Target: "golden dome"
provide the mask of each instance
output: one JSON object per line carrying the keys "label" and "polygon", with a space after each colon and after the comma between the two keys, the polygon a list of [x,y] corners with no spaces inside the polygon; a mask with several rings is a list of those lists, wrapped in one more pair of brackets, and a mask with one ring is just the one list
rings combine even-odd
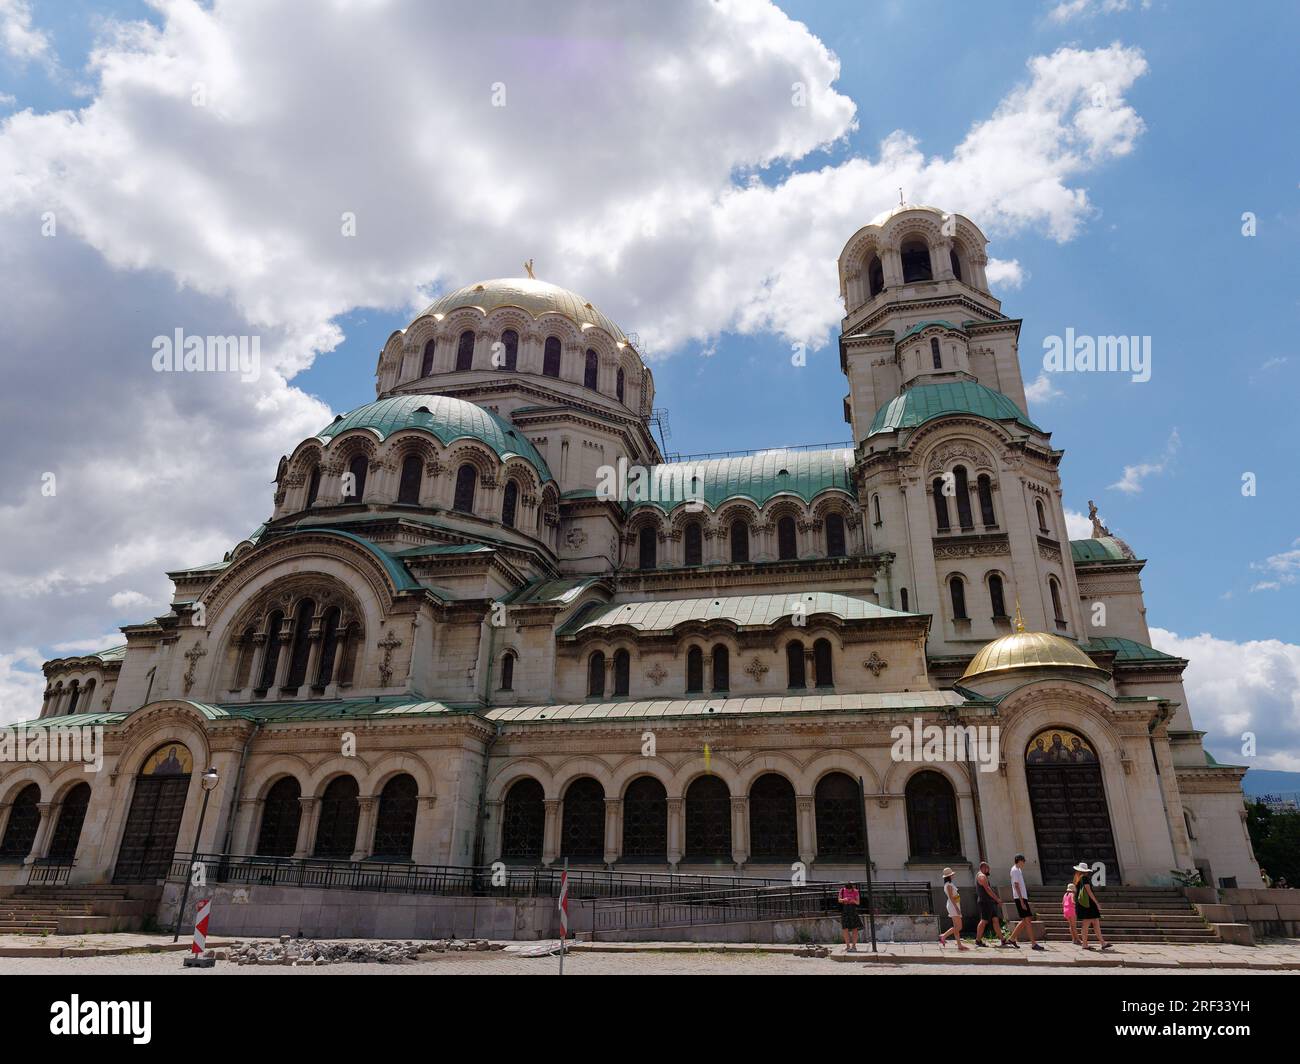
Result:
{"label": "golden dome", "polygon": [[1108,675],[1078,645],[1051,633],[1025,631],[1019,609],[1017,609],[1014,632],[989,643],[976,654],[960,679],[959,683],[984,675],[1025,668],[1068,668],[1089,670],[1102,676]]}
{"label": "golden dome", "polygon": [[626,336],[614,322],[578,294],[550,283],[527,277],[485,280],[443,295],[427,307],[423,314],[441,317],[458,308],[472,306],[487,314],[499,307],[508,306],[521,308],[535,318],[553,313],[565,316],[582,328],[596,326],[608,333],[617,342],[626,342]]}

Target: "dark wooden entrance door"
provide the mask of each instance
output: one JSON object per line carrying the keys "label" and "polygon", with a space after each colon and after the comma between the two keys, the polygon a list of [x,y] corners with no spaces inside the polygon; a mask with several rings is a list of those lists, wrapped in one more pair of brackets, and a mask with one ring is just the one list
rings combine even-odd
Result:
{"label": "dark wooden entrance door", "polygon": [[1107,884],[1122,883],[1099,763],[1094,762],[1081,764],[1027,764],[1026,771],[1040,865],[1044,882],[1063,886],[1072,876],[1072,867],[1081,860],[1091,865],[1100,860],[1105,864]]}
{"label": "dark wooden entrance door", "polygon": [[189,775],[138,777],[114,874],[114,883],[153,882],[166,876],[173,858],[190,779]]}

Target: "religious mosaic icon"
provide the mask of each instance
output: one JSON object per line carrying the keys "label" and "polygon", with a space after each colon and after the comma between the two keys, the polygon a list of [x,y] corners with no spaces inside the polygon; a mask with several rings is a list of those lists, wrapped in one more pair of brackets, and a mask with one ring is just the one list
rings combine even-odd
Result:
{"label": "religious mosaic icon", "polygon": [[141,771],[142,776],[170,776],[191,774],[193,765],[190,753],[184,745],[177,743],[168,743],[156,750],[147,760]]}
{"label": "religious mosaic icon", "polygon": [[1089,742],[1081,736],[1071,730],[1056,727],[1043,730],[1030,741],[1026,753],[1026,763],[1031,764],[1072,764],[1093,763],[1097,762],[1097,756]]}

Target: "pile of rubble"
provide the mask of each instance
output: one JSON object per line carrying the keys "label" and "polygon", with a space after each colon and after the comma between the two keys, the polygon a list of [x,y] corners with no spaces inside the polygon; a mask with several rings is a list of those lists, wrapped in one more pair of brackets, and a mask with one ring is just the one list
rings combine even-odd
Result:
{"label": "pile of rubble", "polygon": [[503,944],[492,943],[487,940],[442,940],[431,942],[393,941],[339,942],[320,942],[283,935],[278,943],[268,942],[254,943],[234,942],[224,952],[225,958],[240,965],[272,965],[315,966],[342,963],[405,963],[417,960],[420,954],[432,952],[485,951],[504,948]]}

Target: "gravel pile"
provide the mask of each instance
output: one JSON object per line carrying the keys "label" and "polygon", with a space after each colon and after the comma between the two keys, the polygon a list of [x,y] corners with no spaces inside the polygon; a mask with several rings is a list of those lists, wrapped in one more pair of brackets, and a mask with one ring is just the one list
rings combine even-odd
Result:
{"label": "gravel pile", "polygon": [[279,943],[253,943],[235,942],[224,951],[228,959],[239,965],[271,965],[314,966],[344,963],[409,963],[423,953],[486,951],[503,949],[505,945],[492,943],[487,940],[442,940],[431,942],[393,941],[340,942],[298,939],[282,936]]}

